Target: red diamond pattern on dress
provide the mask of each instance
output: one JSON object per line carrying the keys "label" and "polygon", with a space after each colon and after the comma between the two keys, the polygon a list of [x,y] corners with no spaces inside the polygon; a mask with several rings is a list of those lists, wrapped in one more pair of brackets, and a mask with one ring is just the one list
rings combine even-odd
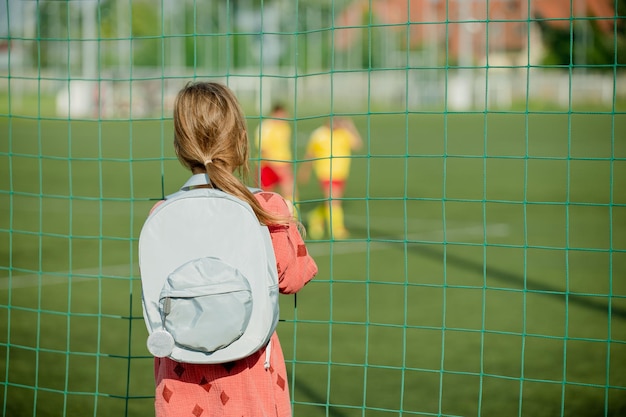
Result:
{"label": "red diamond pattern on dress", "polygon": [[173,391],[171,390],[166,386],[165,385],[162,391],[162,395],[165,401],[169,403],[169,401],[173,393]]}
{"label": "red diamond pattern on dress", "polygon": [[223,405],[227,405],[226,404],[229,400],[229,399],[228,395],[224,392],[222,392],[220,396],[220,399]]}
{"label": "red diamond pattern on dress", "polygon": [[305,245],[298,245],[297,252],[297,256],[299,257],[306,256],[307,254],[307,250]]}
{"label": "red diamond pattern on dress", "polygon": [[285,380],[280,376],[282,375],[278,375],[277,378],[277,384],[284,392],[285,388]]}
{"label": "red diamond pattern on dress", "polygon": [[178,375],[179,379],[185,371],[184,365],[183,367],[179,362],[174,369],[174,372]]}
{"label": "red diamond pattern on dress", "polygon": [[209,392],[211,388],[212,385],[208,382],[204,376],[203,376],[199,384],[206,392]]}
{"label": "red diamond pattern on dress", "polygon": [[269,193],[262,193],[259,195],[265,199],[265,201],[269,201],[273,196],[273,194]]}
{"label": "red diamond pattern on dress", "polygon": [[196,404],[193,410],[192,409],[192,414],[197,417],[201,416],[204,410],[198,405]]}

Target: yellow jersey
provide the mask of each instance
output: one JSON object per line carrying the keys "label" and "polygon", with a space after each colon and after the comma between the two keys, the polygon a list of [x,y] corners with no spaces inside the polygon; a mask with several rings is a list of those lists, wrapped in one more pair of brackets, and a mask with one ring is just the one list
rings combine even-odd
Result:
{"label": "yellow jersey", "polygon": [[313,158],[313,167],[319,180],[345,180],[349,173],[351,159],[350,159],[352,147],[354,140],[353,135],[348,129],[342,128],[335,128],[332,132],[328,126],[323,126],[316,129],[311,135],[307,148],[307,154]]}
{"label": "yellow jersey", "polygon": [[263,119],[256,134],[257,147],[260,151],[261,158],[269,162],[280,161],[292,162],[291,141],[291,128],[290,123],[284,120],[268,119]]}

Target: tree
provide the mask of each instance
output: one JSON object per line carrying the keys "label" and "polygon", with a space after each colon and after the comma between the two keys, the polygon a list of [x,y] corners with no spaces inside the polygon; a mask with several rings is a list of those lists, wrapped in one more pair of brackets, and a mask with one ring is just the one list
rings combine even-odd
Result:
{"label": "tree", "polygon": [[598,70],[612,70],[616,67],[620,70],[626,63],[626,24],[623,19],[626,14],[626,0],[617,0],[617,16],[614,21],[614,30],[609,32],[601,28],[595,18],[574,21],[570,29],[566,30],[550,25],[548,20],[543,20],[540,15],[538,20],[547,52],[543,64],[548,65],[567,66],[572,65],[576,67],[591,67]]}

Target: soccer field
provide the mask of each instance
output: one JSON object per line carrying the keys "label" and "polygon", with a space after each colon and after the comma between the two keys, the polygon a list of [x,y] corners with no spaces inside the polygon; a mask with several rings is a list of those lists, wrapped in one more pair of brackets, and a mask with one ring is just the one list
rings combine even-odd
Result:
{"label": "soccer field", "polygon": [[[626,413],[626,121],[625,114],[521,113],[370,114],[353,116],[366,144],[354,158],[344,203],[350,238],[307,242],[319,266],[319,275],[296,297],[282,296],[279,332],[291,377],[290,386],[296,416],[366,416],[429,415],[464,416],[617,416]],[[97,416],[152,415],[152,360],[145,347],[146,331],[141,314],[141,291],[136,256],[138,234],[152,204],[181,185],[187,175],[173,155],[171,120],[102,122],[0,118],[0,373],[5,416]],[[300,184],[298,208],[302,218],[323,199],[316,183]],[[302,158],[309,133],[325,119],[305,118],[295,121],[297,158]],[[249,119],[251,132],[258,120]]]}

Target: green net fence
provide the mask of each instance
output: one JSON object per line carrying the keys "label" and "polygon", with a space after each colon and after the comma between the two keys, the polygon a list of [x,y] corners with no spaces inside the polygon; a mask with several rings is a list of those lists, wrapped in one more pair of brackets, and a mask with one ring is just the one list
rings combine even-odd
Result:
{"label": "green net fence", "polygon": [[[626,414],[626,151],[625,1],[581,0],[216,1],[132,0],[34,1],[5,0],[0,3],[0,395],[3,416],[153,416],[153,360],[146,350],[136,245],[142,224],[155,201],[176,190],[188,175],[173,156],[171,115],[173,96],[191,79],[228,83],[241,101],[252,133],[277,102],[285,104],[292,133],[293,172],[297,178],[311,133],[332,115],[351,117],[364,141],[354,155],[341,206],[348,236],[308,236],[307,244],[319,267],[319,275],[295,297],[282,295],[279,334],[286,357],[293,412],[295,416],[618,416]],[[307,228],[318,205],[327,202],[315,179],[293,182],[296,208]],[[258,174],[259,154],[250,161]]]}

